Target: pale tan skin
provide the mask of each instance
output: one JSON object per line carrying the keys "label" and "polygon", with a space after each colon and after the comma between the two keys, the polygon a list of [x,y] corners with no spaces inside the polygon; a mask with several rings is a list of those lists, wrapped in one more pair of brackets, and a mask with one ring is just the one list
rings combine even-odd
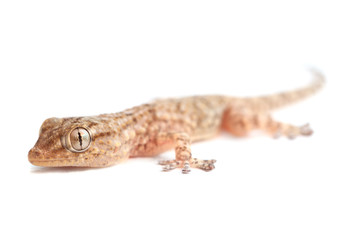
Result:
{"label": "pale tan skin", "polygon": [[104,167],[112,165],[132,157],[153,156],[174,148],[176,155],[175,159],[161,162],[164,171],[181,168],[183,173],[188,173],[192,167],[208,171],[214,169],[215,160],[200,160],[192,157],[190,149],[190,143],[215,137],[222,129],[238,136],[245,136],[254,129],[260,129],[275,137],[285,136],[289,138],[294,138],[301,135],[307,136],[312,134],[312,130],[306,125],[299,127],[275,121],[270,115],[271,110],[307,97],[320,89],[324,82],[323,76],[319,73],[314,71],[314,80],[311,85],[294,91],[261,97],[251,98],[241,98],[222,96],[200,96],[175,99],[158,100],[152,103],[139,106],[119,113],[107,114],[89,117],[57,118],[49,118],[42,124],[38,141],[28,154],[29,161],[36,166],[59,167],[71,166],[78,167]]}

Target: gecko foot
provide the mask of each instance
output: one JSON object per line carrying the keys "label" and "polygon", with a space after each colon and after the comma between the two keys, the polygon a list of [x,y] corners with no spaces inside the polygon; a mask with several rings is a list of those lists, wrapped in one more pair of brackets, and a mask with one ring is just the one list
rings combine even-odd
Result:
{"label": "gecko foot", "polygon": [[280,124],[279,128],[273,133],[273,137],[276,139],[282,136],[285,136],[290,139],[294,139],[299,136],[309,136],[313,134],[313,131],[308,123],[304,125],[299,127],[287,124]]}
{"label": "gecko foot", "polygon": [[174,160],[161,160],[160,162],[159,160],[159,165],[162,165],[163,167],[162,171],[163,170],[165,172],[171,171],[172,170],[176,168],[176,165],[178,165],[176,161]]}
{"label": "gecko foot", "polygon": [[182,174],[186,174],[190,173],[192,167],[193,168],[197,168],[206,171],[210,171],[214,169],[216,160],[200,160],[196,158],[193,158],[189,161],[169,160],[165,160],[159,161],[159,164],[163,166],[163,171],[166,172],[173,170],[176,168],[182,168]]}
{"label": "gecko foot", "polygon": [[210,171],[214,169],[215,167],[214,163],[215,165],[216,160],[212,159],[213,160],[200,160],[196,158],[193,158],[192,161],[192,167],[195,167],[201,169],[205,171]]}
{"label": "gecko foot", "polygon": [[288,138],[290,139],[294,139],[299,136],[309,136],[313,134],[313,130],[311,128],[309,124],[305,124],[305,125],[298,127],[291,127],[288,132],[287,135]]}
{"label": "gecko foot", "polygon": [[300,131],[301,135],[308,136],[312,135],[313,134],[313,130],[311,128],[309,124],[306,124],[300,127]]}

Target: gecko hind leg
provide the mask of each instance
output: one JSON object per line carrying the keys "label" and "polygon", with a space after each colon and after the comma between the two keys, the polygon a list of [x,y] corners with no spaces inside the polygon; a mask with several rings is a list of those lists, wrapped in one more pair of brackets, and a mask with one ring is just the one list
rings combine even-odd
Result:
{"label": "gecko hind leg", "polygon": [[293,139],[299,136],[308,136],[312,135],[313,131],[308,124],[301,126],[296,126],[280,122],[273,119],[268,112],[253,112],[249,110],[245,111],[243,110],[239,110],[235,108],[231,108],[225,113],[222,124],[224,129],[233,134],[237,136],[244,136],[253,130],[258,129],[262,130],[277,138],[284,136],[288,137],[289,139]]}
{"label": "gecko hind leg", "polygon": [[176,168],[182,168],[182,173],[187,174],[191,172],[191,168],[196,168],[201,169],[205,171],[209,171],[215,168],[214,163],[217,161],[213,160],[201,160],[196,158],[192,158],[191,150],[190,148],[191,140],[188,134],[184,133],[174,134],[171,137],[175,144],[175,156],[176,154],[175,160],[167,160],[159,161],[159,165],[163,165],[163,171],[170,171]]}

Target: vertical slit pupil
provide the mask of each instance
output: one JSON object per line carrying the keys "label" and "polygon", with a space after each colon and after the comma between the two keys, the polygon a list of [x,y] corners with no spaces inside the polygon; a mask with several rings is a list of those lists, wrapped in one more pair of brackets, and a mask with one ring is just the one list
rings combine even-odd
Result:
{"label": "vertical slit pupil", "polygon": [[78,137],[81,149],[83,148],[82,145],[82,137],[80,131],[78,131]]}

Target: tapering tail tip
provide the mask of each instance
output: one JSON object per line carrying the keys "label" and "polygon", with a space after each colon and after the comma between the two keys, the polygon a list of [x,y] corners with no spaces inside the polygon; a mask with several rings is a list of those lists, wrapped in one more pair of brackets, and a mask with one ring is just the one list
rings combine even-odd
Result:
{"label": "tapering tail tip", "polygon": [[313,76],[314,85],[318,85],[318,87],[322,87],[325,84],[326,80],[325,82],[325,77],[323,73],[319,70],[313,67],[311,67],[310,69],[309,67],[309,72],[311,72]]}
{"label": "tapering tail tip", "polygon": [[258,102],[262,102],[263,104],[261,106],[268,110],[272,110],[294,103],[298,101],[306,98],[312,95],[318,91],[322,88],[325,82],[325,78],[323,74],[318,70],[314,68],[309,68],[309,71],[313,74],[313,78],[312,82],[308,85],[294,90],[282,92],[276,94],[268,95],[256,98]]}

